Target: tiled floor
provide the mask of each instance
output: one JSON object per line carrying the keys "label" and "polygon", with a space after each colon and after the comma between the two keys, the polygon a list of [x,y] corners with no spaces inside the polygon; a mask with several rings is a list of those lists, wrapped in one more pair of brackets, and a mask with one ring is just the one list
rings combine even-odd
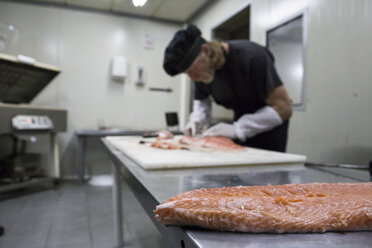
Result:
{"label": "tiled floor", "polygon": [[[74,182],[64,182],[54,189],[46,190],[11,199],[0,201],[0,225],[5,227],[5,235],[0,238],[0,248],[6,248],[85,248],[114,248],[113,221],[111,191],[111,187],[97,187],[87,184],[79,185]],[[124,214],[124,231],[125,247],[165,247],[162,238],[131,193],[124,184],[123,200]]]}

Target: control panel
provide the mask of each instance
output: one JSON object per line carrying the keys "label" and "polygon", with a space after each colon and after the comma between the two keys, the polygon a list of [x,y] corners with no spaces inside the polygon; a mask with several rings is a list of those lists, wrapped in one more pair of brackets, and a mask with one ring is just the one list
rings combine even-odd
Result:
{"label": "control panel", "polygon": [[53,129],[53,123],[51,119],[47,116],[31,115],[18,115],[12,118],[12,125],[14,129],[19,130],[49,130]]}

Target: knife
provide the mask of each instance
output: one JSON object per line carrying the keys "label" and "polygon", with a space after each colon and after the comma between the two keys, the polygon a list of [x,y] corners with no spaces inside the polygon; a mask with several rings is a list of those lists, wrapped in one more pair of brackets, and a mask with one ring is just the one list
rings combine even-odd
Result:
{"label": "knife", "polygon": [[[148,144],[150,145],[154,142],[149,141],[141,140],[140,139],[139,144],[145,145]],[[176,149],[182,150],[186,150],[188,151],[191,149],[189,148],[184,146],[180,146]],[[172,150],[171,148],[170,150]]]}
{"label": "knife", "polygon": [[157,137],[160,135],[158,133],[154,132],[147,132],[149,133],[145,133],[141,136],[144,138],[148,138]]}
{"label": "knife", "polygon": [[[147,138],[158,137],[159,135],[158,131],[156,132],[147,132],[143,133],[142,137],[145,138]],[[173,131],[169,133],[172,133],[174,135],[178,135],[183,134],[182,132],[178,131]]]}

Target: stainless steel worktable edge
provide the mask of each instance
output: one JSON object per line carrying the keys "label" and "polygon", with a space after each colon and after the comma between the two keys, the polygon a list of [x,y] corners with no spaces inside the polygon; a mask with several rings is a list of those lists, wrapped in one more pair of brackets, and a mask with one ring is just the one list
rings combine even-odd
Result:
{"label": "stainless steel worktable edge", "polygon": [[361,181],[355,178],[349,178],[327,172],[305,167],[281,166],[272,167],[268,166],[231,167],[200,169],[186,169],[147,171],[143,169],[123,153],[117,150],[103,138],[101,140],[112,158],[114,182],[113,193],[116,242],[117,247],[121,247],[123,243],[122,213],[120,180],[125,180],[134,194],[166,241],[172,247],[190,248],[241,247],[287,247],[320,247],[324,246],[331,247],[370,247],[372,240],[372,232],[339,232],[295,234],[267,234],[220,232],[191,227],[165,226],[154,219],[154,212],[155,206],[177,193],[203,187],[220,187],[242,185],[254,185],[295,183],[324,182],[350,182]]}

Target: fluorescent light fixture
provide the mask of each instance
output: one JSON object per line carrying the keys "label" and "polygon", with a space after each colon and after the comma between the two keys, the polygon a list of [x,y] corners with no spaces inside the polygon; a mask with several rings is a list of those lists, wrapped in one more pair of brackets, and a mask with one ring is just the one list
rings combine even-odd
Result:
{"label": "fluorescent light fixture", "polygon": [[140,7],[144,6],[147,1],[148,0],[132,0],[133,5],[136,7]]}

